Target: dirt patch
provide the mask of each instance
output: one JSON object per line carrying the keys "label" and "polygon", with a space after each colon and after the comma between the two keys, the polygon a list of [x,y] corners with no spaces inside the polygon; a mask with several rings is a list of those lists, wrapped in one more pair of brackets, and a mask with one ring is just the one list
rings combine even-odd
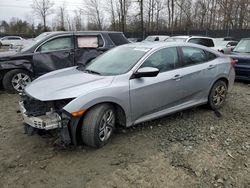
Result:
{"label": "dirt patch", "polygon": [[220,112],[222,116],[218,118],[215,113],[204,107],[193,108],[164,118],[149,122],[121,131],[115,135],[109,144],[99,150],[95,150],[81,146],[77,148],[60,148],[54,145],[54,138],[44,138],[37,135],[31,136],[24,135],[20,116],[16,113],[19,97],[15,95],[9,95],[0,91],[0,107],[1,111],[0,118],[0,186],[5,187],[128,187],[250,187],[250,132],[249,128],[250,122],[250,85],[238,82],[228,97],[226,105]]}

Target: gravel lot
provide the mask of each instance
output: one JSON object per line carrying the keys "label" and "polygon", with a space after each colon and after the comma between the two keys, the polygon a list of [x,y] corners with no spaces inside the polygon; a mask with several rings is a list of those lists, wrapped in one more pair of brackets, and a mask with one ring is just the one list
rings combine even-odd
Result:
{"label": "gravel lot", "polygon": [[100,149],[96,150],[81,146],[74,148],[63,148],[56,145],[54,138],[35,136],[28,136],[24,134],[20,116],[16,113],[19,97],[15,95],[10,95],[0,91],[0,107],[1,111],[0,118],[0,187],[37,187],[125,187],[193,187],[233,187],[246,188],[250,186],[250,83],[236,82],[233,91],[229,94],[226,105],[221,111],[221,117],[217,117],[215,113],[204,107],[198,107],[127,129],[120,130],[114,136],[111,143]]}

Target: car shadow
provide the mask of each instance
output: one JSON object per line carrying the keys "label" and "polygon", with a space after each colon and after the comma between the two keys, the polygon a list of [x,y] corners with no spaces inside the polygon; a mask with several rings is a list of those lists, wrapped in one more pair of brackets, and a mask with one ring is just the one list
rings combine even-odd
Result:
{"label": "car shadow", "polygon": [[244,80],[240,80],[236,79],[235,82],[240,83],[246,84],[250,84],[250,81]]}

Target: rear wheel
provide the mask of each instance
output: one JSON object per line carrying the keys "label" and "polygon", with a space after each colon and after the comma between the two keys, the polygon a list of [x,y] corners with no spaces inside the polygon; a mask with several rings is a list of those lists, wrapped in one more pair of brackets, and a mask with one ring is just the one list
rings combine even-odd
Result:
{"label": "rear wheel", "polygon": [[29,72],[25,70],[19,69],[15,69],[6,73],[3,78],[3,86],[5,90],[9,93],[17,93],[22,92],[26,85],[31,82],[31,77]]}
{"label": "rear wheel", "polygon": [[113,106],[109,104],[102,104],[94,107],[88,112],[87,113],[84,118],[81,133],[83,142],[87,145],[93,147],[101,147],[107,143],[110,139],[113,133],[115,126],[115,110]]}
{"label": "rear wheel", "polygon": [[212,108],[210,109],[216,110],[220,108],[224,105],[226,99],[227,93],[227,86],[225,82],[226,81],[218,80],[213,86],[210,92],[208,99],[208,105]]}

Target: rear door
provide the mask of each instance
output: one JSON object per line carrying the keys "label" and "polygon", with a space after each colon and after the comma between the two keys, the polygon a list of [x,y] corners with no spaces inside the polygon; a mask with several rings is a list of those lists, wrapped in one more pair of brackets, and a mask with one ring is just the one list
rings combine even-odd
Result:
{"label": "rear door", "polygon": [[74,66],[74,50],[73,39],[73,35],[69,34],[69,35],[56,36],[46,41],[39,46],[38,47],[35,51],[33,57],[33,62],[35,74],[39,76],[48,72],[72,66]]}
{"label": "rear door", "polygon": [[177,106],[181,103],[182,96],[182,80],[177,77],[181,74],[180,65],[177,49],[174,47],[161,49],[155,52],[149,57],[143,63],[140,68],[145,67],[152,67],[160,69],[160,73],[155,77],[134,78],[130,80],[130,94],[131,108],[133,120],[137,120],[148,115],[159,112],[163,110]]}
{"label": "rear door", "polygon": [[211,84],[216,77],[217,75],[217,63],[216,59],[217,57],[216,55],[212,53],[199,48],[191,47],[181,47],[180,50],[181,50],[183,67],[182,69],[183,91],[183,97],[185,100],[185,102],[191,102],[189,103],[198,102],[202,100],[206,100]]}
{"label": "rear door", "polygon": [[93,59],[94,59],[100,55],[108,49],[105,49],[104,46],[104,40],[101,34],[83,34],[85,35],[77,34],[79,35],[75,35],[75,64],[81,64],[85,65],[91,61]]}

